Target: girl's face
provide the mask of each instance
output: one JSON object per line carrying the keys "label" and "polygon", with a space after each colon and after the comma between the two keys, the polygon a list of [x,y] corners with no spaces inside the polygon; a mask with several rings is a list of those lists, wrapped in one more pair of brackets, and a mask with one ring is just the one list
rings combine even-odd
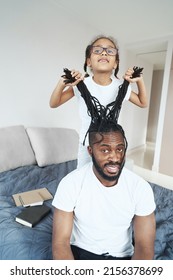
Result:
{"label": "girl's face", "polygon": [[[87,66],[90,67],[93,72],[94,73],[98,72],[102,73],[106,72],[104,73],[110,72],[111,75],[114,68],[115,70],[117,66],[116,55],[116,48],[114,44],[109,39],[103,38],[102,39],[98,39],[93,45],[93,49],[92,47],[90,58],[87,59]],[[104,49],[99,48],[95,48],[97,47],[101,47]]]}

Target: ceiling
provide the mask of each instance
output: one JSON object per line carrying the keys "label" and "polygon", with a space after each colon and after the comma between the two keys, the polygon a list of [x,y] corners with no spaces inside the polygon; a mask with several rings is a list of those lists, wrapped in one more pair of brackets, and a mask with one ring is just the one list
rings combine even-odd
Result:
{"label": "ceiling", "polygon": [[97,0],[54,0],[55,3],[66,9],[66,11],[82,22],[98,30],[98,33],[114,36],[120,42],[126,45],[131,51],[135,52],[143,58],[150,61],[154,64],[155,69],[161,69],[164,67],[168,38],[173,38],[173,0],[109,0],[105,1]]}

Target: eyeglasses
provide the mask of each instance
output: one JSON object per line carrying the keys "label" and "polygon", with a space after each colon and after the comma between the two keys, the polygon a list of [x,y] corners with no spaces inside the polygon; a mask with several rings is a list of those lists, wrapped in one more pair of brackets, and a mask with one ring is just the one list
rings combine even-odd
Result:
{"label": "eyeglasses", "polygon": [[99,55],[100,54],[104,51],[106,51],[107,54],[111,56],[115,56],[117,53],[117,49],[110,47],[106,48],[99,46],[92,46],[92,53]]}

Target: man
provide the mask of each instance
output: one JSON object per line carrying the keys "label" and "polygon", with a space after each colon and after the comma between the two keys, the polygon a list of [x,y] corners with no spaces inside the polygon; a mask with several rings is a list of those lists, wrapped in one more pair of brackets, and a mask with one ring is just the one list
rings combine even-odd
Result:
{"label": "man", "polygon": [[[88,151],[92,158],[92,163],[87,164],[83,167],[72,172],[62,179],[59,185],[53,201],[55,208],[53,224],[53,258],[62,260],[73,259],[87,259],[91,260],[110,259],[139,259],[148,260],[153,259],[154,255],[155,225],[155,218],[154,214],[155,206],[153,195],[150,185],[141,178],[129,170],[124,167],[127,143],[122,127],[112,122],[102,123],[102,126],[90,127],[89,134],[89,144]],[[134,246],[133,240],[132,236],[134,236]]]}

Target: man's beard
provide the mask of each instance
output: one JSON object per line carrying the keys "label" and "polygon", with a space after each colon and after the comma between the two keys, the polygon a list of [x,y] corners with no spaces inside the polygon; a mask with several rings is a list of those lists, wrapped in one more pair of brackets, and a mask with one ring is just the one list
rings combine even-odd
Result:
{"label": "man's beard", "polygon": [[109,164],[114,165],[115,165],[115,164],[120,166],[120,168],[118,174],[114,175],[110,176],[112,175],[109,175],[105,174],[101,167],[98,164],[93,154],[92,153],[92,158],[93,164],[95,168],[101,177],[106,180],[111,182],[113,181],[117,181],[121,173],[125,163],[125,160],[123,160],[120,164],[118,163],[113,162],[109,162]]}

